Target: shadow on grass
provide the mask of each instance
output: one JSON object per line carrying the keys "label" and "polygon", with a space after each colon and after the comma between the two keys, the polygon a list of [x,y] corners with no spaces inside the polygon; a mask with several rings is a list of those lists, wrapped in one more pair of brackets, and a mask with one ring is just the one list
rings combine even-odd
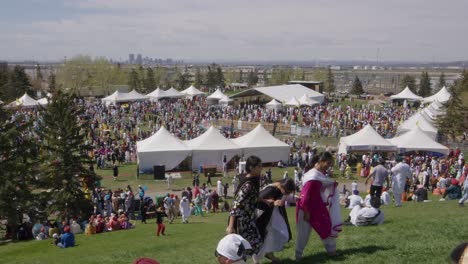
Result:
{"label": "shadow on grass", "polygon": [[372,254],[378,251],[389,250],[395,247],[372,246],[366,246],[364,247],[354,248],[350,248],[342,250],[338,250],[337,255],[332,257],[328,256],[326,252],[322,252],[317,254],[306,256],[299,262],[297,262],[292,259],[286,259],[281,262],[285,264],[310,263],[323,263],[328,260],[339,261],[346,261],[348,255],[361,254]]}

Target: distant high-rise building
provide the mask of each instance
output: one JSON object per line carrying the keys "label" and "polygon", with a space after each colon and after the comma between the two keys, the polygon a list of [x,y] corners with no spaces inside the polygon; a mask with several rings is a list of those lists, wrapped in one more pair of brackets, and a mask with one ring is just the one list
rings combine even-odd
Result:
{"label": "distant high-rise building", "polygon": [[136,64],[142,64],[142,55],[140,54],[138,54],[136,60]]}
{"label": "distant high-rise building", "polygon": [[133,54],[129,54],[129,63],[132,64],[135,62],[135,55]]}

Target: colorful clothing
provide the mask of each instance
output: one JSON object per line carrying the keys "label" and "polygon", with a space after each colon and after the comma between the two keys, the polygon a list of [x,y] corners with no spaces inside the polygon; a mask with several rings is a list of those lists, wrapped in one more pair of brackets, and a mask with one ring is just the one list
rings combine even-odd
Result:
{"label": "colorful clothing", "polygon": [[257,203],[259,195],[259,177],[250,177],[244,179],[235,195],[230,216],[235,216],[234,228],[236,233],[240,235],[248,241],[252,247],[252,253],[258,253],[259,250],[263,243],[263,239],[258,228],[255,220],[256,218],[255,212],[257,208]]}

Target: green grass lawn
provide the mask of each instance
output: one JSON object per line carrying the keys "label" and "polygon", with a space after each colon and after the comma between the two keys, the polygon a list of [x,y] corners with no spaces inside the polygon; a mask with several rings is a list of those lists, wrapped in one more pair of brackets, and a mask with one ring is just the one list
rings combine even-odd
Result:
{"label": "green grass lawn", "polygon": [[[389,206],[383,207],[385,222],[383,226],[355,227],[346,226],[338,239],[338,256],[331,258],[327,257],[317,235],[312,232],[302,263],[449,263],[449,253],[458,243],[468,240],[468,209],[458,207],[455,201],[439,202],[435,200],[428,203],[406,203],[400,208]],[[200,217],[192,217],[189,224],[181,224],[178,218],[173,225],[167,224],[167,236],[155,237],[156,224],[153,218],[146,225],[138,223],[135,229],[94,235],[88,237],[81,235],[76,236],[77,247],[61,249],[51,245],[51,240],[21,242],[4,244],[0,246],[1,263],[130,263],[135,259],[142,256],[156,259],[162,263],[216,263],[213,253],[219,240],[223,237],[227,219],[227,213],[218,213]],[[276,254],[287,263],[295,263],[291,259],[294,255],[295,242],[291,241],[283,252]],[[288,212],[293,231],[295,234],[294,208],[289,208]],[[342,209],[343,220],[350,210]]]}

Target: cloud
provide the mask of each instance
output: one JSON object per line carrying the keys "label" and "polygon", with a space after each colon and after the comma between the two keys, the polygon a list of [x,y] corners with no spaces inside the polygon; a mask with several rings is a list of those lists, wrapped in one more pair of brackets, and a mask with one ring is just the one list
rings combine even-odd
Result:
{"label": "cloud", "polygon": [[463,2],[456,2],[449,5],[433,0],[397,1],[374,1],[366,0],[348,1],[328,0],[317,1],[295,0],[289,1],[267,0],[249,1],[245,0],[231,1],[207,0],[201,1],[129,0],[66,0],[63,4],[75,12],[71,15],[56,19],[42,18],[30,23],[15,24],[15,31],[8,27],[0,27],[0,49],[9,51],[0,53],[0,58],[17,57],[41,57],[55,59],[80,53],[126,59],[128,53],[141,53],[148,56],[214,60],[219,59],[313,59],[318,58],[351,59],[374,56],[379,47],[388,59],[411,60],[435,56],[448,59],[466,59],[468,49],[460,43],[467,43],[466,31],[467,19],[464,13],[468,4]]}

